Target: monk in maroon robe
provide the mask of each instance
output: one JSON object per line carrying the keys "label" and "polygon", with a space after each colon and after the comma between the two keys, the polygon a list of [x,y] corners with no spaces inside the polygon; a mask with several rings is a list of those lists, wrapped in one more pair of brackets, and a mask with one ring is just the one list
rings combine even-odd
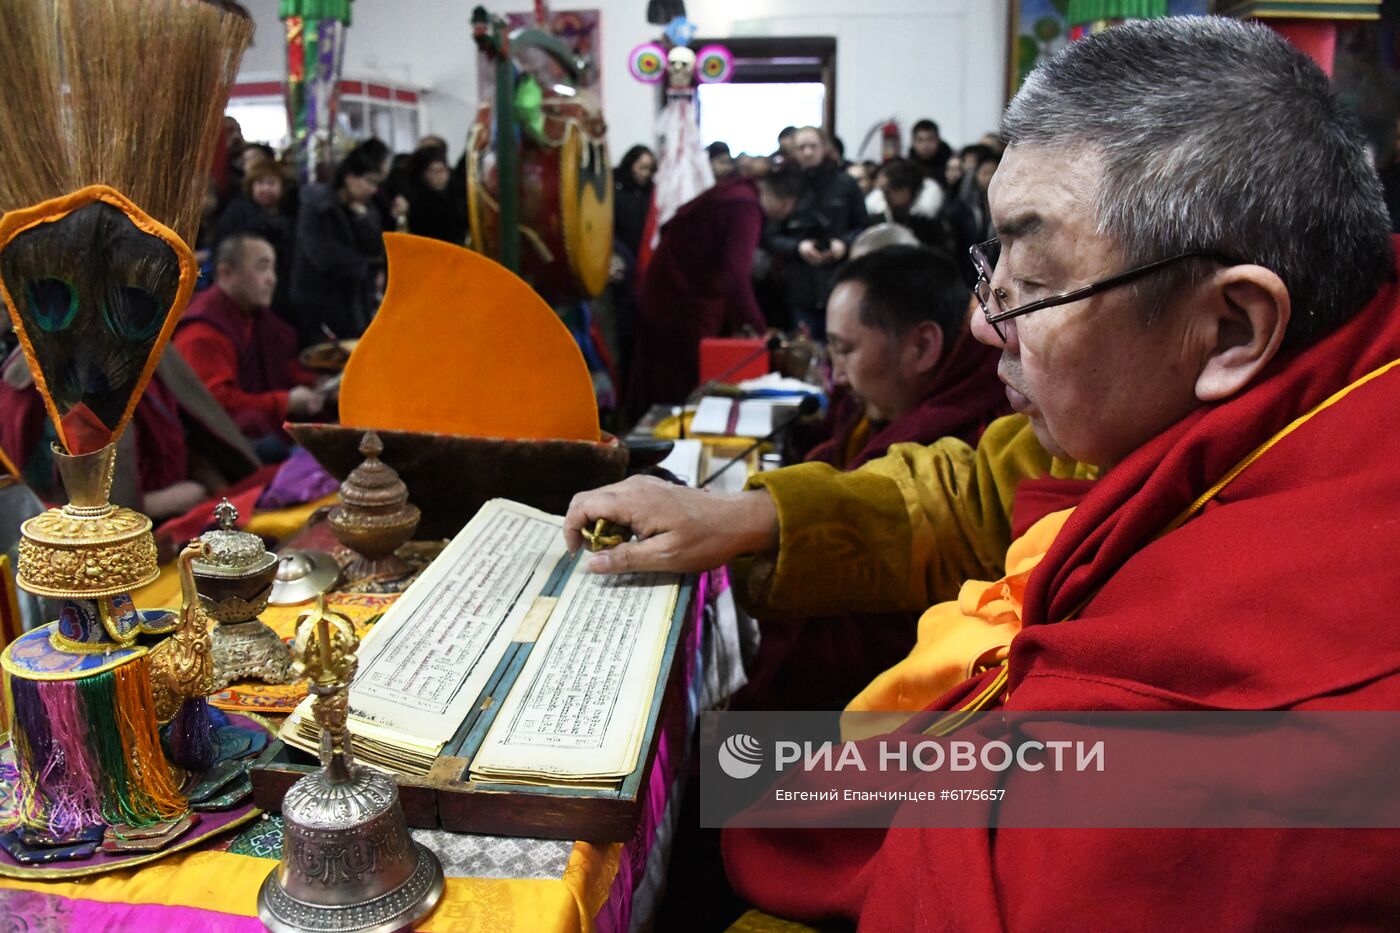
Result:
{"label": "monk in maroon robe", "polygon": [[801,177],[791,173],[774,173],[757,180],[739,179],[718,184],[679,209],[663,229],[660,242],[639,283],[634,351],[627,406],[632,418],[640,417],[654,403],[681,403],[699,383],[699,348],[702,338],[736,335],[746,326],[760,335],[768,329],[750,281],[753,261],[766,218],[781,219],[793,210],[802,191]]}
{"label": "monk in maroon robe", "polygon": [[[967,326],[965,289],[951,263],[924,249],[896,245],[862,257],[842,268],[828,305],[827,328],[833,383],[840,396],[829,436],[806,455],[807,462],[824,462],[847,471],[884,455],[891,445],[901,443],[931,444],[943,437],[955,437],[974,445],[989,422],[1011,411],[996,371],[999,354],[973,340]],[[929,325],[937,328],[937,351],[920,358],[918,327],[930,332]]]}
{"label": "monk in maroon robe", "polygon": [[[1123,23],[1071,44],[1024,81],[1001,126],[1008,148],[988,192],[997,240],[977,248],[977,339],[999,349],[1008,398],[1048,453],[1099,467],[1102,474],[1002,599],[1014,636],[982,670],[931,702],[930,710],[1087,711],[1400,710],[1400,634],[1391,609],[1400,599],[1400,474],[1392,425],[1400,405],[1400,285],[1381,184],[1356,123],[1316,64],[1264,27],[1208,16]],[[763,911],[805,921],[845,919],[867,930],[1235,930],[1390,929],[1400,914],[1400,832],[1303,828],[1282,820],[1265,829],[1107,829],[1085,828],[726,830],[725,866],[738,893]],[[807,475],[799,502],[778,470],[749,492],[721,498],[638,479],[576,497],[564,526],[568,543],[598,518],[645,530],[642,538],[588,560],[593,572],[685,570],[751,553],[772,558],[763,599],[850,605],[929,605],[939,569],[958,559],[964,528],[931,522],[947,495],[948,463],[903,449],[850,474]],[[1354,794],[1372,775],[1363,756],[1316,762],[1317,799]],[[1226,818],[1247,813],[1274,776],[1263,767],[1207,800]],[[795,803],[786,818],[806,826],[852,804]],[[1013,803],[1026,775],[1014,769],[989,777]]]}
{"label": "monk in maroon robe", "polygon": [[[1192,96],[1180,83],[1213,84],[1226,57],[1233,94],[1252,84],[1280,97],[1256,119],[1283,132],[1283,167],[1252,164],[1260,199],[1308,205],[1294,227],[1232,204],[1222,211],[1243,218],[1242,255],[1293,235],[1315,269],[1289,269],[1289,283],[1266,268],[1221,255],[1207,285],[1188,283],[1149,326],[1185,336],[1216,312],[1243,331],[1213,330],[1218,341],[1189,372],[1200,401],[1121,457],[1097,457],[1109,468],[1074,511],[1025,585],[1021,634],[1011,642],[1008,660],[935,701],[932,710],[966,709],[998,677],[990,696],[1005,710],[1392,710],[1400,708],[1400,639],[1386,609],[1400,595],[1389,567],[1400,543],[1395,444],[1385,431],[1400,403],[1400,303],[1373,171],[1320,72],[1274,37],[1236,25],[1162,23],[1111,30],[1066,50],[1035,90],[1008,111],[1008,158],[992,188],[993,215],[1000,230],[1034,215],[1042,230],[1006,238],[984,294],[994,315],[1042,296],[1016,286],[1096,247],[1079,233],[1108,158],[1073,149],[1092,162],[1074,200],[1065,199],[1043,152],[1049,126],[1033,127],[1030,111],[1115,68],[1125,83],[1162,68],[1181,102]],[[862,929],[1376,929],[1400,916],[1400,890],[1393,884],[1400,834],[1388,830],[1262,829],[895,829],[884,831],[726,831],[728,874],[742,896],[774,914],[808,920],[837,916],[858,920]],[[1109,449],[1116,402],[1107,391],[1074,422],[1052,412],[1072,387],[1094,381],[1070,356],[1090,313],[1105,328],[1130,307],[1099,300],[1083,312],[1056,306],[1000,323],[1005,342],[979,320],[979,336],[1005,348],[1014,401],[1068,450]],[[1119,370],[1121,399],[1138,396],[1138,419],[1161,419],[1181,347]],[[1059,388],[1031,384],[1032,354],[1060,353]],[[1295,202],[1293,193],[1326,177],[1354,191]],[[1351,287],[1319,296],[1331,262],[1345,268]],[[1131,353],[1128,323],[1097,365],[1114,370],[1107,353]],[[1291,153],[1325,147],[1304,179]],[[1216,65],[1180,75],[1198,47]],[[1348,794],[1346,780],[1315,788],[1319,796]],[[1019,774],[1013,769],[1000,784],[1014,801]],[[1231,376],[1233,352],[1253,358]],[[1209,158],[1188,165],[1210,178]],[[1103,279],[1101,271],[1086,267],[1081,282]],[[1203,142],[1215,134],[1199,128],[1185,134]],[[1249,101],[1232,101],[1231,112],[1253,111]],[[1168,125],[1167,114],[1150,112],[1141,117]],[[1304,109],[1321,129],[1292,116]]]}
{"label": "monk in maroon robe", "polygon": [[[260,466],[251,447],[203,389],[177,352],[168,347],[134,412],[130,428],[123,437],[113,489],[113,500],[145,512],[159,523],[198,506],[229,483],[248,477]],[[48,502],[62,502],[65,498],[49,448],[56,438],[41,396],[30,380],[23,359],[11,359],[11,380],[0,382],[0,445],[36,493]]]}
{"label": "monk in maroon robe", "polygon": [[[1114,467],[1085,497],[1028,583],[1023,633],[1012,642],[1004,710],[1400,709],[1400,638],[1384,607],[1393,604],[1395,588],[1377,589],[1376,571],[1400,548],[1400,522],[1395,521],[1395,445],[1375,437],[1374,426],[1392,422],[1400,395],[1400,290],[1389,284],[1367,310],[1317,346],[1273,366],[1249,394],[1197,411]],[[743,897],[777,915],[804,919],[858,917],[862,929],[1050,929],[1068,920],[1082,929],[1229,929],[1380,928],[1400,913],[1400,894],[1391,882],[1400,841],[1395,831],[1302,829],[1083,829],[732,830],[724,835],[729,878]],[[939,699],[931,709],[959,709],[999,673],[994,669]],[[1248,466],[1200,511],[1193,504],[1234,467]],[[1346,389],[1352,389],[1261,454],[1296,419]],[[1182,896],[1199,879],[1219,886],[1214,897]],[[1206,581],[1211,598],[1198,598],[1199,587],[1166,585],[1169,580]],[[1161,536],[1184,515],[1194,515],[1182,529]],[[1014,771],[1005,786],[1008,797],[1016,794]]]}
{"label": "monk in maroon robe", "polygon": [[317,377],[298,363],[296,332],[269,309],[276,285],[276,257],[269,242],[252,234],[228,236],[220,245],[216,259],[216,279],[214,285],[195,296],[178,324],[173,342],[207,388],[247,437],[255,441],[282,437],[282,426],[289,416],[312,416],[322,411],[327,397],[313,388]]}
{"label": "monk in maroon robe", "polygon": [[[928,445],[950,436],[973,446],[991,420],[1009,412],[1003,387],[995,373],[1000,354],[973,339],[967,327],[967,292],[954,262],[924,248],[894,245],[860,257],[841,268],[827,306],[827,337],[834,387],[832,435],[807,454],[807,462],[824,462],[848,472],[884,455],[893,443]],[[762,617],[758,655],[748,671],[749,682],[730,704],[737,709],[839,709],[881,672],[905,656],[914,645],[918,612],[856,613],[806,618]]]}

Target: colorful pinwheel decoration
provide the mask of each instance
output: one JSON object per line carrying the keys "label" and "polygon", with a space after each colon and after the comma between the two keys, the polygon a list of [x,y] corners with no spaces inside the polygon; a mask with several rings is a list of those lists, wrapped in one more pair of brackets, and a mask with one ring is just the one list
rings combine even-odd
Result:
{"label": "colorful pinwheel decoration", "polygon": [[654,84],[662,81],[666,68],[666,50],[658,43],[652,42],[640,45],[632,50],[629,61],[629,70],[634,78],[644,83]]}
{"label": "colorful pinwheel decoration", "polygon": [[[642,43],[632,50],[629,57],[629,70],[635,79],[648,84],[659,84],[665,79],[669,64],[674,64],[680,56],[684,56],[683,75],[687,76],[680,79],[688,89],[691,85],[688,78],[692,68],[688,52],[677,51],[687,49],[698,30],[694,23],[681,15],[671,20],[664,30],[663,41]],[[702,47],[695,55],[693,66],[693,80],[703,83],[723,83],[732,79],[735,64],[733,54],[723,45],[712,44]],[[673,78],[673,91],[678,89]]]}
{"label": "colorful pinwheel decoration", "polygon": [[695,72],[697,80],[703,83],[724,83],[730,80],[734,71],[734,58],[731,52],[724,46],[713,44],[702,47],[698,52]]}

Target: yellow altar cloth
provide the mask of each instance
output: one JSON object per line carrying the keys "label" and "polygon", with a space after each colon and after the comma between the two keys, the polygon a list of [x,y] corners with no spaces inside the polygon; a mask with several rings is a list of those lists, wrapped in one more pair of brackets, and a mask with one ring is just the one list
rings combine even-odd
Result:
{"label": "yellow altar cloth", "polygon": [[[9,899],[5,891],[30,891],[52,898],[116,905],[145,905],[156,909],[138,912],[144,921],[158,922],[164,917],[166,931],[191,930],[194,923],[218,926],[219,916],[255,918],[258,888],[276,864],[274,860],[216,851],[203,851],[174,856],[143,868],[121,871],[73,882],[35,882],[0,879],[0,906]],[[602,908],[618,866],[622,845],[600,847],[577,842],[560,879],[496,880],[448,877],[442,902],[414,929],[444,933],[508,930],[537,931],[584,931],[593,929],[593,919]],[[234,923],[233,929],[243,929],[246,925]]]}

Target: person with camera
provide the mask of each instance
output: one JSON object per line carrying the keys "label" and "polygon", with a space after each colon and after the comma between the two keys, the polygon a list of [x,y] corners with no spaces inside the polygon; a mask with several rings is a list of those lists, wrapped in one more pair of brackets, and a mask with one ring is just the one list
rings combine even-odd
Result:
{"label": "person with camera", "polygon": [[831,150],[823,131],[815,127],[804,127],[797,132],[795,145],[796,159],[803,175],[804,190],[795,210],[784,222],[770,225],[764,243],[769,252],[783,261],[782,281],[793,326],[805,325],[819,340],[825,333],[825,303],[834,282],[836,267],[847,255],[851,241],[867,223],[867,213],[859,186],[828,154]]}

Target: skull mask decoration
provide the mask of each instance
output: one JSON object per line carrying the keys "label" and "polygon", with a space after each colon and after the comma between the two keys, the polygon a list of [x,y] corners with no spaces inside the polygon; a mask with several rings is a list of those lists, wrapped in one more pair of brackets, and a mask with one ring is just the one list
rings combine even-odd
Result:
{"label": "skull mask decoration", "polygon": [[667,79],[669,88],[674,91],[689,91],[693,86],[694,82],[693,78],[696,59],[696,53],[687,47],[678,46],[671,49],[668,54]]}

